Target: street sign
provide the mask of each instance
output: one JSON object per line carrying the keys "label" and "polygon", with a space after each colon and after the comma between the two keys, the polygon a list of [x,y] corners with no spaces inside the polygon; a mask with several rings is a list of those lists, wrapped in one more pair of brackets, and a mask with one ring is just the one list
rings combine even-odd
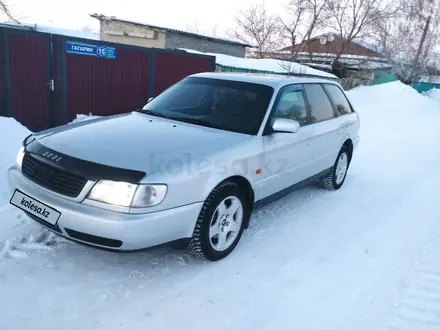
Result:
{"label": "street sign", "polygon": [[116,59],[116,50],[114,47],[110,47],[101,45],[96,45],[85,43],[80,42],[66,41],[66,52],[70,54],[82,55],[91,56],[110,59]]}

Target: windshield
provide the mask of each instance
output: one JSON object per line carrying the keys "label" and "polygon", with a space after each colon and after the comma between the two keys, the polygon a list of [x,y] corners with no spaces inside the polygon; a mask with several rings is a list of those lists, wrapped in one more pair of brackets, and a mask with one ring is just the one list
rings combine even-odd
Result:
{"label": "windshield", "polygon": [[152,115],[229,131],[253,135],[257,134],[273,93],[273,87],[257,84],[225,80],[193,77],[185,79],[168,89],[147,104],[142,111]]}

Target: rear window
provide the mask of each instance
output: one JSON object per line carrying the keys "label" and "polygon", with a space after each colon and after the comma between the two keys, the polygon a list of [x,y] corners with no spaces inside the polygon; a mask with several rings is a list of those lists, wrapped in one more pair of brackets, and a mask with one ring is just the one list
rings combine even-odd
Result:
{"label": "rear window", "polygon": [[329,95],[330,98],[333,103],[337,116],[339,116],[353,112],[352,111],[350,105],[346,97],[339,87],[335,85],[326,84],[324,87]]}

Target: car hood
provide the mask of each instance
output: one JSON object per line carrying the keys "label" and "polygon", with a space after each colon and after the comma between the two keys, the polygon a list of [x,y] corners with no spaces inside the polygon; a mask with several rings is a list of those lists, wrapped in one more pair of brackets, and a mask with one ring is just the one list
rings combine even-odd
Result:
{"label": "car hood", "polygon": [[202,159],[212,154],[241,143],[251,138],[251,136],[194,125],[155,117],[140,113],[134,112],[127,114],[114,116],[66,125],[34,135],[37,140],[43,145],[58,152],[77,158],[110,166],[142,171],[149,175],[178,163],[185,163]]}

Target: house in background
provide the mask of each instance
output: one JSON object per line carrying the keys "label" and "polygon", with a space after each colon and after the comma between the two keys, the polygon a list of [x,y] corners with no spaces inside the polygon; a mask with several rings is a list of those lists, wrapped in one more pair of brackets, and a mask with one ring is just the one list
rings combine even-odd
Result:
{"label": "house in background", "polygon": [[[344,73],[341,82],[345,89],[349,89],[359,85],[372,85],[378,76],[382,77],[390,75],[393,67],[384,56],[366,43],[352,41],[347,44],[340,57],[339,62]],[[268,54],[271,57],[282,59],[294,58],[295,61],[314,68],[331,72],[333,61],[342,48],[343,43],[343,39],[335,33],[327,33],[315,37],[298,45],[282,48],[279,52]]]}
{"label": "house in background", "polygon": [[100,21],[100,40],[112,42],[153,48],[172,49],[185,48],[207,53],[215,53],[229,55],[239,57],[245,57],[246,47],[252,47],[251,45],[221,38],[207,36],[169,28],[119,19],[114,16],[110,17],[98,14],[89,15]]}

